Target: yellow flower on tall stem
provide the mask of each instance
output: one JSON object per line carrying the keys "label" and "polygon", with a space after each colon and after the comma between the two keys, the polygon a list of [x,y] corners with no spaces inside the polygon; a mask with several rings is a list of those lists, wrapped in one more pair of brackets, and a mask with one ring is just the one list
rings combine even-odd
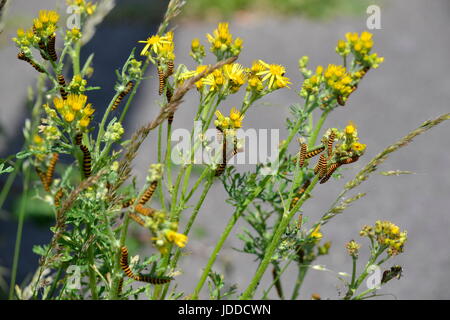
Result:
{"label": "yellow flower on tall stem", "polygon": [[169,241],[175,243],[178,247],[182,248],[185,247],[186,244],[188,240],[188,238],[186,235],[179,233],[178,233],[174,231],[170,230],[166,232],[166,236]]}
{"label": "yellow flower on tall stem", "polygon": [[140,43],[144,43],[146,44],[142,50],[140,55],[148,55],[150,49],[156,54],[158,54],[161,49],[162,49],[164,44],[168,44],[172,43],[173,35],[168,33],[164,36],[154,35],[150,37],[146,40],[138,41]]}
{"label": "yellow flower on tall stem", "polygon": [[256,75],[264,76],[262,80],[263,81],[269,80],[268,87],[270,89],[276,89],[286,87],[291,83],[287,77],[283,77],[286,71],[284,67],[280,65],[274,64],[268,64],[261,60],[258,62],[267,69],[266,70],[260,71]]}

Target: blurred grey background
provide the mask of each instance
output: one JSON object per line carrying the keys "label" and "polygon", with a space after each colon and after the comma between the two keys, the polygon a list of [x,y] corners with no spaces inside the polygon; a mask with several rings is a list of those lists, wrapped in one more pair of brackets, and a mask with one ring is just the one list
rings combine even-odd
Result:
{"label": "blurred grey background", "polygon": [[[391,294],[384,299],[450,299],[450,211],[450,174],[447,167],[450,161],[450,123],[445,123],[417,138],[412,144],[394,154],[379,170],[410,170],[417,174],[397,177],[386,177],[376,173],[356,191],[369,193],[322,229],[324,239],[332,242],[331,254],[316,261],[333,272],[309,271],[300,298],[308,299],[314,291],[324,298],[337,299],[342,288],[334,272],[350,272],[351,263],[344,246],[350,239],[361,240],[367,252],[367,243],[357,235],[361,227],[381,219],[390,220],[408,231],[408,242],[403,254],[389,262],[386,267],[396,264],[404,266],[403,279],[395,280],[378,293]],[[369,149],[353,170],[345,170],[343,179],[331,181],[315,189],[313,196],[304,207],[304,214],[314,222],[327,210],[346,182],[368,161],[381,150],[427,120],[450,111],[450,64],[449,60],[450,2],[446,0],[423,1],[419,0],[395,0],[381,3],[381,30],[374,30],[375,50],[386,59],[379,69],[371,70],[345,107],[336,110],[323,127],[344,127],[350,119],[357,124],[361,140]],[[285,65],[292,83],[292,90],[280,90],[266,97],[250,109],[244,121],[244,128],[281,128],[282,139],[285,135],[285,118],[290,116],[288,106],[300,101],[296,93],[302,81],[296,63],[302,55],[310,55],[310,67],[341,62],[334,52],[335,44],[346,32],[366,30],[366,10],[355,12],[344,8],[337,14],[317,14],[285,15],[281,12],[255,13],[247,8],[236,11],[214,7],[211,15],[201,16],[194,8],[201,0],[188,0],[190,15],[183,17],[173,24],[175,31],[177,63],[184,63],[193,68],[194,63],[188,54],[192,37],[198,37],[205,43],[204,34],[213,30],[222,17],[219,13],[223,10],[230,23],[231,33],[244,39],[244,48],[238,62],[248,66],[254,59]],[[136,1],[118,1],[119,5],[83,51],[84,56],[95,50],[94,68],[96,73],[89,84],[102,86],[103,90],[89,95],[97,109],[103,108],[112,95],[115,80],[114,69],[120,67],[137,41],[144,39],[153,32],[163,9],[159,1],[138,1],[143,9],[136,12],[131,10]],[[17,151],[21,144],[21,128],[27,115],[24,103],[27,84],[33,84],[34,70],[15,58],[17,51],[10,39],[21,24],[29,24],[29,18],[40,9],[54,8],[55,0],[14,0],[10,8],[6,29],[0,36],[0,92],[2,97],[0,123],[4,131],[0,145],[1,157]],[[200,214],[180,266],[183,273],[177,277],[178,288],[187,294],[191,293],[215,243],[233,211],[232,207],[224,203],[226,192],[218,181],[212,189]],[[245,289],[256,268],[252,256],[237,252],[232,248],[242,248],[242,243],[233,235],[245,228],[245,221],[239,221],[215,264],[214,270],[224,273],[227,284],[238,284],[238,292]],[[157,82],[153,68],[148,74],[152,78],[142,84],[125,129],[128,135],[154,117],[158,110]],[[33,271],[37,264],[37,256],[31,253],[32,244],[48,242],[49,237],[48,224],[38,225],[30,221],[26,226],[21,253],[19,280],[23,279]],[[0,216],[0,266],[11,267],[16,223],[11,217],[15,207],[12,200]],[[135,172],[142,184],[148,164],[155,162],[156,131],[142,147],[143,151],[135,162]],[[174,126],[190,128],[197,97],[192,91],[175,116]],[[140,241],[142,252],[152,252],[147,234],[137,229],[133,231]],[[285,290],[289,293],[296,276],[296,268],[283,275]],[[225,102],[219,109],[226,110],[238,105],[243,95],[237,94]],[[259,288],[264,290],[272,281],[268,271]],[[20,184],[15,184],[14,194],[20,193]],[[207,298],[205,289],[201,297]],[[184,213],[189,216],[190,208]]]}

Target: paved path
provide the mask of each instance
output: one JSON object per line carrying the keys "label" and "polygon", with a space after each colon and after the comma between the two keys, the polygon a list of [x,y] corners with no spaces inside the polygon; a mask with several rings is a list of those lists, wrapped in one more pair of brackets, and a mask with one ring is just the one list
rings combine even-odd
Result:
{"label": "paved path", "polygon": [[[331,254],[317,262],[336,272],[350,272],[350,260],[346,255],[344,244],[351,239],[359,239],[358,232],[363,224],[373,224],[376,219],[387,219],[408,230],[409,240],[404,253],[391,263],[404,265],[404,277],[399,281],[394,281],[383,291],[402,299],[450,299],[449,255],[450,231],[449,195],[450,175],[447,169],[450,157],[450,124],[445,124],[416,139],[414,143],[393,155],[380,169],[385,170],[411,170],[418,174],[398,177],[375,175],[357,191],[369,193],[323,229],[324,239],[332,241]],[[326,124],[327,127],[343,127],[350,119],[358,124],[361,140],[368,145],[367,153],[355,167],[359,168],[383,148],[401,137],[424,121],[450,110],[450,64],[448,59],[450,48],[447,35],[450,30],[450,3],[446,1],[395,0],[382,10],[382,30],[375,32],[375,49],[387,59],[378,70],[371,71],[347,105],[337,110]],[[365,18],[343,18],[328,22],[313,22],[297,18],[285,20],[277,19],[251,20],[238,19],[231,22],[231,30],[244,39],[245,48],[239,62],[247,65],[257,58],[287,66],[288,75],[293,81],[293,89],[298,88],[300,77],[297,71],[297,59],[303,55],[311,55],[311,65],[339,63],[338,56],[334,52],[336,41],[349,31],[362,31],[365,27]],[[226,196],[222,186],[216,183],[198,217],[204,237],[193,237],[186,250],[192,253],[182,261],[183,274],[178,277],[179,289],[192,292],[195,282],[232,211],[229,205],[216,205],[222,203]],[[11,58],[16,51],[9,45],[1,51],[0,70],[1,93],[3,98],[1,122],[8,125],[9,132],[21,132],[16,126],[22,123],[21,103],[25,86],[17,86],[29,81],[33,74],[29,67]],[[268,97],[250,110],[244,122],[245,127],[266,128],[283,128],[289,104],[298,100],[294,90],[282,90]],[[245,288],[256,267],[250,256],[233,251],[233,247],[242,248],[242,243],[231,236],[214,269],[226,273],[228,284],[237,283],[240,291]],[[304,208],[304,214],[315,220],[325,211],[347,180],[353,176],[357,169],[345,171],[344,180],[330,182],[317,189]],[[140,90],[128,128],[129,134],[154,116],[157,111],[156,81],[152,79]],[[325,298],[337,298],[340,284],[333,273],[312,270],[305,281],[301,298],[307,298],[315,291]],[[192,37],[202,37],[214,28],[213,24],[181,24],[176,31],[177,62],[193,64],[187,53]],[[175,118],[174,127],[191,126],[190,120],[195,104],[194,94],[190,94]],[[108,65],[119,66],[126,57],[126,48],[120,54],[102,48],[96,58],[97,64],[108,57]],[[152,152],[141,155],[136,162],[136,172],[143,171],[155,158]],[[296,274],[294,268],[282,278],[286,281],[286,289],[290,289]],[[113,71],[102,80],[107,91],[113,86]],[[228,109],[239,103],[240,96],[235,96],[221,107]],[[150,151],[157,140],[153,134],[142,149]],[[129,43],[145,36],[142,30],[137,34],[130,30]],[[107,46],[112,37],[105,32],[100,43]],[[271,279],[268,274],[262,281],[260,288],[266,288]],[[98,101],[107,101],[109,95],[95,97]],[[241,231],[245,224],[242,220],[234,231]]]}

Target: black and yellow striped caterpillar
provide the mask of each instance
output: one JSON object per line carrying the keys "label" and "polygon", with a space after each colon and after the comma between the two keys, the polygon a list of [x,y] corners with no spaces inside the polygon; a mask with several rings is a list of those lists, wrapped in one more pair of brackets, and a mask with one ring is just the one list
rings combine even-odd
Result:
{"label": "black and yellow striped caterpillar", "polygon": [[164,284],[169,282],[174,279],[171,277],[154,277],[146,275],[136,274],[133,273],[128,264],[128,252],[127,248],[125,246],[121,247],[121,252],[120,265],[125,274],[129,277],[137,281],[144,282],[152,284]]}
{"label": "black and yellow striped caterpillar", "polygon": [[318,161],[314,169],[314,174],[319,174],[319,177],[323,176],[324,172],[325,171],[326,171],[327,162],[326,158],[324,154],[320,154],[319,160]]}
{"label": "black and yellow striped caterpillar", "polygon": [[133,220],[140,225],[144,227],[145,226],[145,222],[142,218],[137,215],[133,213],[129,213],[129,217]]}
{"label": "black and yellow striped caterpillar", "polygon": [[305,156],[305,160],[308,159],[309,159],[321,153],[325,148],[326,147],[322,145],[322,146],[319,147],[310,151],[307,151],[306,155]]}
{"label": "black and yellow striped caterpillar", "polygon": [[153,277],[151,276],[138,274],[137,276],[136,274],[134,279],[137,281],[144,282],[156,285],[159,285],[164,284],[169,282],[174,279],[171,277]]}
{"label": "black and yellow striped caterpillar", "polygon": [[54,205],[55,207],[59,207],[61,203],[61,200],[64,195],[64,192],[62,188],[60,188],[56,193],[54,197]]}
{"label": "black and yellow striped caterpillar", "polygon": [[291,202],[290,206],[290,210],[292,210],[298,202],[303,194],[310,184],[310,180],[306,180],[305,182],[297,191]]}
{"label": "black and yellow striped caterpillar", "polygon": [[82,133],[78,133],[75,135],[74,142],[75,140],[75,145],[79,145],[78,146],[82,144]]}
{"label": "black and yellow striped caterpillar", "polygon": [[134,203],[135,199],[134,198],[130,198],[132,199],[127,200],[122,203],[122,209],[128,208],[129,207]]}
{"label": "black and yellow striped caterpillar", "polygon": [[59,154],[57,153],[53,153],[53,155],[49,163],[45,178],[46,179],[46,183],[48,188],[51,186],[55,169],[56,163],[59,157]]}
{"label": "black and yellow striped caterpillar", "polygon": [[58,74],[57,77],[58,83],[60,87],[60,93],[63,100],[67,100],[68,93],[67,92],[64,87],[66,86],[66,84],[64,76],[62,74]]}
{"label": "black and yellow striped caterpillar", "polygon": [[117,296],[119,296],[120,297],[122,293],[122,290],[124,281],[123,277],[121,278],[120,279],[118,285],[117,292]]}
{"label": "black and yellow striped caterpillar", "polygon": [[327,149],[328,157],[331,157],[332,152],[333,148],[333,144],[336,137],[336,133],[333,131],[331,131],[328,138],[327,145]]}
{"label": "black and yellow striped caterpillar", "polygon": [[36,172],[40,179],[43,185],[44,190],[48,192],[50,191],[49,186],[47,183],[46,175],[45,173],[41,171],[39,167],[36,167]]}
{"label": "black and yellow striped caterpillar", "polygon": [[80,148],[83,154],[83,159],[82,166],[85,178],[88,178],[91,174],[92,164],[92,160],[91,155],[88,149],[85,145],[80,145]]}
{"label": "black and yellow striped caterpillar", "polygon": [[299,158],[298,163],[300,168],[304,166],[305,160],[306,159],[307,147],[306,143],[301,143],[300,145]]}
{"label": "black and yellow striped caterpillar", "polygon": [[28,62],[35,70],[41,73],[45,73],[44,69],[29,58],[22,52],[21,51],[18,55],[18,59],[21,60]]}
{"label": "black and yellow striped caterpillar", "polygon": [[320,184],[322,184],[328,181],[337,168],[338,168],[342,165],[339,163],[332,163],[327,169],[326,174],[324,175],[320,181]]}
{"label": "black and yellow striped caterpillar", "polygon": [[357,156],[353,156],[355,157],[348,158],[342,161],[341,164],[350,164],[354,162],[358,161],[359,157]]}
{"label": "black and yellow striped caterpillar", "polygon": [[173,74],[174,70],[174,62],[173,60],[169,60],[167,63],[167,72],[166,77],[167,77]]}
{"label": "black and yellow striped caterpillar", "polygon": [[114,111],[118,106],[125,96],[129,94],[133,88],[134,87],[134,83],[131,81],[129,81],[126,85],[123,91],[121,91],[121,92],[115,100],[113,105],[111,108],[112,111]]}
{"label": "black and yellow striped caterpillar", "polygon": [[55,34],[53,34],[49,37],[47,47],[47,52],[49,55],[52,61],[56,61],[57,60],[57,56],[55,46],[56,38]]}
{"label": "black and yellow striped caterpillar", "polygon": [[151,198],[158,185],[158,182],[159,181],[155,180],[151,182],[151,183],[140,199],[139,202],[139,204],[143,205],[147,203]]}
{"label": "black and yellow striped caterpillar", "polygon": [[216,128],[220,131],[221,131],[223,139],[222,148],[223,146],[222,153],[222,163],[218,165],[215,172],[215,176],[217,177],[221,175],[224,171],[226,167],[227,163],[227,159],[226,154],[227,149],[226,136],[224,131],[219,128]]}
{"label": "black and yellow striped caterpillar", "polygon": [[162,69],[163,68],[158,67],[159,86],[159,92],[158,90],[159,95],[162,95],[165,85],[166,79],[165,75]]}
{"label": "black and yellow striped caterpillar", "polygon": [[134,279],[134,274],[131,270],[128,264],[128,250],[124,245],[122,248],[121,246],[121,251],[120,266],[124,272],[127,276]]}
{"label": "black and yellow striped caterpillar", "polygon": [[[171,100],[173,95],[173,91],[168,87],[166,91],[167,104],[168,102],[169,104]],[[173,112],[169,112],[168,117],[168,121],[169,125],[171,125],[173,121],[174,117],[174,112],[172,111]]]}
{"label": "black and yellow striped caterpillar", "polygon": [[137,206],[136,204],[135,211],[138,213],[144,216],[153,216],[155,212],[155,209],[151,208],[144,207],[142,204],[138,204]]}

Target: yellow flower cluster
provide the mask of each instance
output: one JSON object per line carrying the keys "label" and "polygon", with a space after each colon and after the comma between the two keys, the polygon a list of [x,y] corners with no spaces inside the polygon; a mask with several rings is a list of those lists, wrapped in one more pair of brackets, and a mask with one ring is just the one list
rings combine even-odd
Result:
{"label": "yellow flower cluster", "polygon": [[377,53],[371,53],[373,46],[373,36],[370,32],[364,31],[359,35],[355,32],[351,33],[347,33],[345,36],[347,41],[339,40],[336,49],[337,53],[342,56],[347,56],[351,51],[354,55],[357,63],[369,68],[376,68],[384,61],[384,57],[378,57]]}
{"label": "yellow flower cluster", "polygon": [[83,79],[81,75],[75,75],[69,85],[68,88],[71,92],[78,93],[82,93],[86,90],[87,80]]}
{"label": "yellow flower cluster", "polygon": [[308,75],[309,77],[305,79],[302,86],[301,93],[304,96],[317,94],[319,91],[320,84],[322,83],[323,77],[323,67],[319,65],[316,69],[316,73],[315,74],[311,76],[311,72],[307,72],[311,70],[306,70],[306,65],[300,64],[301,62],[302,64],[302,58],[299,63],[301,72],[305,75]]}
{"label": "yellow flower cluster", "polygon": [[229,27],[228,23],[223,22],[219,23],[217,29],[214,30],[212,35],[207,33],[206,37],[211,46],[210,49],[216,56],[220,60],[232,56],[236,56],[241,52],[243,44],[243,40],[238,37],[233,42],[233,36],[229,31]]}
{"label": "yellow flower cluster", "polygon": [[361,246],[360,244],[353,240],[351,240],[346,244],[346,248],[348,252],[349,255],[355,258],[357,258],[359,253],[359,250]]}
{"label": "yellow flower cluster", "polygon": [[68,123],[76,123],[76,126],[80,129],[84,129],[88,127],[92,116],[95,111],[90,103],[86,104],[87,100],[87,96],[80,94],[69,94],[66,101],[58,96],[53,100],[54,106],[63,119]]}
{"label": "yellow flower cluster", "polygon": [[342,132],[335,128],[332,128],[328,130],[323,139],[324,144],[326,144],[331,133],[333,131],[335,134],[337,142],[335,146],[333,154],[334,154],[335,162],[341,163],[348,159],[354,159],[359,157],[363,155],[366,149],[366,145],[359,142],[357,127],[351,120]]}
{"label": "yellow flower cluster", "polygon": [[85,13],[88,15],[93,15],[95,12],[97,8],[97,4],[93,4],[91,1],[87,2],[84,0],[67,0],[67,4],[70,6],[71,5],[77,6],[79,9],[80,13]]}
{"label": "yellow flower cluster", "polygon": [[17,31],[17,36],[12,39],[18,46],[22,48],[22,51],[27,48],[32,46],[38,47],[37,44],[44,39],[54,34],[57,28],[57,23],[59,20],[59,14],[55,11],[40,10],[37,18],[33,19],[33,27],[27,30],[20,28]]}
{"label": "yellow flower cluster", "polygon": [[202,63],[202,59],[204,58],[206,54],[205,51],[205,47],[203,46],[198,38],[194,38],[191,43],[191,48],[190,55],[193,59],[199,63]]}
{"label": "yellow flower cluster", "polygon": [[81,39],[82,35],[81,30],[77,28],[73,28],[69,30],[67,30],[66,35],[66,41],[76,41],[80,39]]}
{"label": "yellow flower cluster", "polygon": [[34,19],[33,30],[35,34],[41,37],[47,37],[51,35],[53,35],[56,30],[57,26],[56,25],[59,20],[59,14],[55,11],[40,10],[39,13],[38,18]]}
{"label": "yellow flower cluster", "polygon": [[185,235],[171,230],[167,230],[166,232],[166,236],[168,240],[169,241],[175,243],[178,247],[183,248],[184,248],[188,240],[188,237]]}
{"label": "yellow flower cluster", "polygon": [[242,127],[242,122],[244,118],[244,115],[239,112],[236,108],[232,108],[229,117],[227,117],[223,116],[221,112],[218,110],[216,110],[215,114],[217,118],[214,123],[217,128],[219,128],[223,130],[230,130],[237,129]]}
{"label": "yellow flower cluster", "polygon": [[396,225],[389,221],[376,221],[376,222],[374,227],[368,226],[364,226],[360,233],[361,236],[365,236],[376,240],[379,245],[388,247],[388,254],[391,256],[396,255],[402,252],[405,244],[407,240],[407,232],[405,231],[401,232],[400,228]]}
{"label": "yellow flower cluster", "polygon": [[[224,66],[220,69],[215,70],[214,72],[196,82],[196,85],[199,90],[202,90],[205,86],[209,86],[209,91],[214,91],[219,92],[219,91],[223,94],[235,93],[239,90],[242,85],[244,85],[247,79],[244,67],[237,63],[233,63]],[[185,80],[195,76],[201,73],[207,69],[207,66],[203,65],[199,65],[195,70],[191,71],[187,71],[180,73],[177,79],[177,83],[181,83]]]}
{"label": "yellow flower cluster", "polygon": [[355,90],[352,84],[352,78],[350,74],[346,72],[346,68],[340,65],[330,64],[327,68],[323,73],[324,81],[327,87],[332,90],[333,94],[339,97],[345,102],[350,94]]}

